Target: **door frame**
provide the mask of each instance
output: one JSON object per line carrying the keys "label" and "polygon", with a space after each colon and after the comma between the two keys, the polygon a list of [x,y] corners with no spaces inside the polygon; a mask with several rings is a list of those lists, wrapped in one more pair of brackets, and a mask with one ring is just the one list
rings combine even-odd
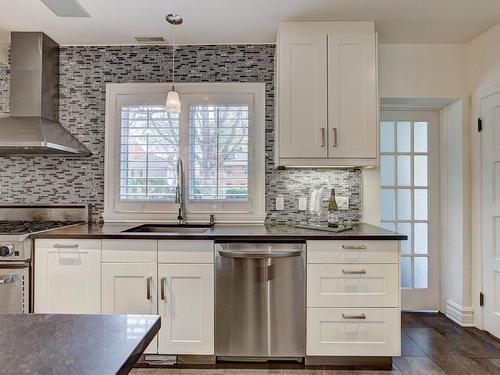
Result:
{"label": "door frame", "polygon": [[479,89],[472,95],[471,122],[470,130],[471,140],[471,201],[473,196],[481,203],[478,205],[471,205],[471,247],[472,269],[472,304],[474,316],[474,326],[480,329],[484,329],[484,310],[480,304],[480,294],[483,290],[484,285],[483,262],[485,257],[484,252],[482,230],[484,216],[483,207],[483,196],[482,192],[483,186],[482,176],[483,166],[483,138],[481,132],[478,132],[477,125],[477,119],[481,117],[481,101],[493,95],[500,93],[500,85]]}
{"label": "door frame", "polygon": [[[383,121],[383,112],[433,112],[437,117],[436,122],[437,144],[434,145],[435,152],[434,157],[437,162],[437,166],[433,171],[428,169],[428,180],[433,179],[434,194],[428,194],[428,204],[429,208],[428,215],[433,215],[434,219],[429,222],[429,227],[433,224],[439,228],[437,231],[429,232],[428,237],[429,244],[434,243],[437,248],[431,257],[429,252],[428,259],[433,261],[435,268],[428,267],[428,275],[429,287],[431,284],[432,270],[436,270],[440,274],[434,279],[435,297],[436,299],[435,308],[430,311],[442,310],[442,304],[441,300],[442,294],[441,288],[443,275],[441,262],[442,245],[441,226],[442,222],[440,202],[443,197],[442,180],[444,175],[446,175],[446,170],[443,166],[441,136],[442,138],[442,129],[443,115],[441,110],[443,106],[433,105],[382,105],[379,118],[379,122]],[[415,202],[412,197],[412,210],[414,209],[413,202]],[[410,308],[406,311],[416,311]],[[432,187],[428,185],[428,192]],[[404,291],[402,288],[402,300]],[[415,289],[418,295],[418,289]],[[436,205],[432,206],[433,202]]]}

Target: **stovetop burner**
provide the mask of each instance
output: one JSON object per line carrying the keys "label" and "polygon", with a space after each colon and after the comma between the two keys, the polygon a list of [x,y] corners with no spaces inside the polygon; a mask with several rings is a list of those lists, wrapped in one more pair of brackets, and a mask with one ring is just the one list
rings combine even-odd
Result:
{"label": "stovetop burner", "polygon": [[0,220],[0,235],[10,235],[25,234],[43,231],[81,223],[81,221],[20,221]]}

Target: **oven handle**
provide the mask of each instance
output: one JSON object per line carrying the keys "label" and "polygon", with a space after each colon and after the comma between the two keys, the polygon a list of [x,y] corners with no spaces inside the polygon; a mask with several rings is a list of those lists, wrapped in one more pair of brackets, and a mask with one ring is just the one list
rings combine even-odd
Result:
{"label": "oven handle", "polygon": [[19,281],[19,275],[15,274],[10,275],[0,276],[0,285],[4,285],[13,284]]}
{"label": "oven handle", "polygon": [[242,259],[251,258],[256,259],[277,258],[285,258],[301,256],[303,251],[293,251],[271,252],[248,252],[228,251],[218,250],[219,254],[224,257],[235,258],[244,258]]}

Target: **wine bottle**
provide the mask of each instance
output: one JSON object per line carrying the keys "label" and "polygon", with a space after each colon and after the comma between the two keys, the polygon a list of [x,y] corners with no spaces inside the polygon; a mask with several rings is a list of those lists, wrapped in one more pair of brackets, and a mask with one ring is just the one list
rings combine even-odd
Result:
{"label": "wine bottle", "polygon": [[328,226],[330,227],[337,228],[338,226],[339,218],[339,214],[338,205],[336,201],[335,194],[335,190],[333,187],[331,190],[331,196],[329,201],[328,210]]}

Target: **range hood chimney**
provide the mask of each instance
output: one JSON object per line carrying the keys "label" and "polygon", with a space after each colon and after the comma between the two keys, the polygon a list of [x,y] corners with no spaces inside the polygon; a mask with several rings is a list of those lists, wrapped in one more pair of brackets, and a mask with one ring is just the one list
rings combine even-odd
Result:
{"label": "range hood chimney", "polygon": [[59,45],[45,34],[40,32],[11,32],[11,67],[10,90],[10,117],[0,119],[0,155],[27,154],[44,154],[86,156],[91,153],[58,122],[59,102]]}

